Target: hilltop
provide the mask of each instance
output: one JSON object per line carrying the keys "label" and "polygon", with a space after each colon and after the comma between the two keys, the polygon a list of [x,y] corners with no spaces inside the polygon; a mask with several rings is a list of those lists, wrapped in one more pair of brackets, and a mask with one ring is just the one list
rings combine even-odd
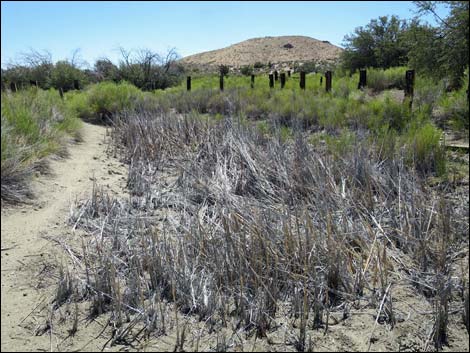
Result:
{"label": "hilltop", "polygon": [[263,64],[272,63],[274,64],[312,61],[319,62],[332,62],[338,58],[343,49],[328,42],[305,36],[279,36],[275,37],[269,37],[255,38],[234,44],[225,48],[205,52],[188,56],[181,59],[181,63],[191,66],[212,66],[227,65],[236,68],[246,65],[253,65],[258,62]]}

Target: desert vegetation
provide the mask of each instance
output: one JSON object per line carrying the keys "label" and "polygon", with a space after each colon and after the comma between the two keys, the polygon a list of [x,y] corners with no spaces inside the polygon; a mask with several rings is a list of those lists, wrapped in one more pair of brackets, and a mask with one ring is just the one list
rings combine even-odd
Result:
{"label": "desert vegetation", "polygon": [[[394,299],[394,292],[405,288],[428,299],[434,309],[427,337],[423,337],[423,346],[440,348],[446,343],[450,304],[459,319],[464,312],[465,283],[454,279],[453,270],[466,246],[468,226],[465,218],[469,204],[463,199],[450,197],[451,184],[440,191],[427,185],[425,179],[406,165],[407,151],[399,150],[384,159],[382,141],[352,138],[351,149],[341,143],[342,153],[336,154],[309,142],[311,136],[299,127],[292,127],[291,138],[284,138],[283,127],[273,122],[268,125],[269,134],[253,127],[242,115],[231,114],[216,119],[195,113],[181,114],[138,109],[116,116],[113,139],[129,166],[128,186],[132,197],[128,200],[120,200],[102,193],[97,186],[91,199],[75,206],[69,222],[90,234],[77,250],[74,275],[68,293],[71,300],[90,299],[90,316],[107,313],[116,332],[111,342],[129,344],[143,337],[159,337],[176,326],[177,338],[174,349],[197,350],[201,336],[217,335],[218,349],[242,346],[253,337],[264,338],[280,329],[285,345],[301,351],[314,349],[316,332],[327,332],[330,325],[346,319],[356,310],[369,308],[375,321],[392,328],[404,320],[404,303]],[[204,323],[198,337],[185,331],[193,322],[191,318]],[[421,137],[416,138],[415,147],[431,134],[425,124]]]}
{"label": "desert vegetation", "polygon": [[174,350],[245,349],[255,341],[282,336],[282,349],[311,350],[329,328],[365,311],[371,316],[366,346],[374,346],[376,325],[398,331],[405,322],[408,302],[402,299],[403,293],[427,302],[429,315],[423,314],[428,326],[411,329],[421,349],[442,349],[450,340],[449,326],[466,323],[468,230],[465,179],[469,175],[447,167],[455,164],[442,144],[442,131],[432,112],[446,106],[441,103],[465,93],[446,93],[442,83],[417,82],[412,109],[403,97],[393,95],[402,85],[405,68],[369,70],[377,87],[357,90],[358,75],[335,77],[332,91],[326,94],[317,74],[308,75],[306,91],[299,89],[297,73],[287,83],[285,89],[269,88],[267,77],[258,77],[254,88],[250,88],[248,76],[225,76],[226,88],[222,93],[218,87],[218,75],[195,78],[190,92],[182,85],[162,91],[141,92],[129,84],[102,83],[78,92],[66,92],[64,100],[79,117],[101,123],[106,110],[106,123],[113,125],[111,147],[129,167],[127,183],[131,197],[125,200],[105,193],[96,184],[91,199],[75,204],[70,214],[70,225],[88,234],[69,244],[73,257],[58,288],[56,304],[88,301],[87,317],[107,316],[108,326],[116,328],[108,343],[131,345],[175,333]]}
{"label": "desert vegetation", "polygon": [[[448,60],[448,70],[436,72],[432,67],[421,67],[421,57],[407,45],[421,33],[431,36],[440,31],[386,16],[346,37],[349,44],[337,66],[325,67],[312,61],[294,67],[282,89],[278,80],[271,89],[268,75],[274,68],[259,62],[242,66],[240,75],[223,64],[212,74],[182,69],[173,50],[163,57],[145,49],[134,53],[121,49],[122,59],[118,66],[106,59],[97,61],[88,81],[73,59],[52,64],[42,57],[28,65],[10,67],[1,77],[6,88],[2,94],[2,202],[23,202],[31,197],[27,182],[34,170],[47,170],[46,157],[52,154],[64,155],[65,136],[79,139],[80,120],[110,126],[109,151],[127,165],[127,197],[109,194],[95,182],[90,198],[72,203],[68,221],[75,236],[62,241],[68,261],[61,264],[51,311],[64,309],[63,321],[79,331],[78,304],[86,321],[104,318],[105,346],[122,345],[141,350],[155,348],[177,351],[201,351],[252,350],[258,342],[263,349],[309,351],[320,349],[331,337],[341,340],[341,330],[351,329],[361,337],[353,344],[346,340],[341,348],[363,350],[449,350],[468,340],[469,321],[468,216],[468,145],[464,152],[446,149],[445,132],[468,137],[468,59],[455,54],[452,60],[466,60],[467,65],[453,65],[447,54],[433,52],[439,60]],[[456,2],[442,30],[450,38],[460,38],[461,11],[466,5]],[[413,96],[404,96],[406,71],[418,65]],[[28,89],[8,89],[16,73],[28,81],[41,82]],[[327,93],[323,68],[333,69],[333,88]],[[360,49],[364,38],[371,40],[377,49],[365,55]],[[359,89],[359,69],[367,69],[367,86]],[[398,41],[370,35],[383,29]],[[307,72],[305,90],[299,87],[300,71]],[[418,2],[421,11],[433,11],[431,2]],[[166,346],[151,346],[164,337],[171,337]],[[48,77],[30,80],[29,75],[50,72]],[[185,75],[192,77],[191,90],[186,89]],[[224,90],[218,88],[222,75]],[[250,76],[256,73],[253,88]]]}
{"label": "desert vegetation", "polygon": [[29,186],[29,180],[34,172],[47,173],[46,157],[52,154],[59,156],[66,156],[67,152],[65,145],[68,137],[80,141],[80,126],[81,122],[77,117],[61,99],[59,93],[53,89],[47,91],[36,88],[31,88],[26,90],[14,93],[10,92],[2,92],[1,101],[1,199],[11,203],[26,202],[32,195]]}

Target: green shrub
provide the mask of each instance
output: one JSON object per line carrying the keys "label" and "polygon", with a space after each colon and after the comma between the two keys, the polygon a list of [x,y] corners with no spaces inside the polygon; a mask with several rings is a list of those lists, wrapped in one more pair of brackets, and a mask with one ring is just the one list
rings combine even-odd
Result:
{"label": "green shrub", "polygon": [[303,64],[300,68],[300,70],[305,72],[308,73],[313,73],[317,71],[318,71],[317,63],[314,61],[310,61],[303,63]]}
{"label": "green shrub", "polygon": [[61,88],[65,91],[73,90],[75,87],[74,81],[77,80],[82,87],[86,80],[84,72],[77,68],[67,61],[58,61],[55,65],[52,71],[51,76],[51,86],[57,89]]}
{"label": "green shrub", "polygon": [[270,129],[269,125],[267,121],[259,121],[256,126],[257,126],[258,131],[262,136],[266,136],[269,134],[270,130]]}
{"label": "green shrub", "polygon": [[281,143],[285,143],[289,140],[292,139],[293,133],[291,128],[285,126],[281,126],[279,130],[279,136]]}
{"label": "green shrub", "polygon": [[94,115],[94,111],[88,101],[88,96],[86,92],[76,91],[70,91],[65,94],[64,99],[66,103],[68,108],[78,117],[85,120],[88,119]]}
{"label": "green shrub", "polygon": [[98,113],[105,112],[109,112],[112,114],[128,109],[134,108],[138,101],[143,98],[143,93],[138,88],[131,84],[125,82],[118,84],[108,82],[104,82],[91,86],[89,91],[87,92],[88,96],[88,101],[94,111]]}
{"label": "green shrub", "polygon": [[453,92],[448,95],[443,95],[438,103],[439,108],[441,109],[444,115],[444,119],[449,122],[449,124],[455,131],[466,132],[466,135],[468,135],[469,125],[469,105],[467,99],[468,79],[469,81],[468,72],[468,68],[465,73],[464,82],[463,86],[458,90]]}
{"label": "green shrub", "polygon": [[265,64],[261,62],[255,62],[254,64],[254,68],[257,69],[261,69],[265,67]]}
{"label": "green shrub", "polygon": [[21,202],[30,195],[27,185],[27,181],[34,169],[44,168],[44,158],[53,153],[62,154],[65,150],[64,138],[69,134],[78,140],[79,136],[80,121],[61,99],[59,93],[53,89],[46,91],[35,88],[31,88],[17,93],[2,93],[1,100],[1,190],[2,200],[13,202]]}
{"label": "green shrub", "polygon": [[414,122],[409,127],[407,131],[402,138],[402,143],[405,149],[405,157],[408,164],[423,174],[435,173],[440,176],[444,174],[446,170],[445,147],[440,142],[442,134],[440,130],[430,123],[428,122],[421,125],[421,124]]}
{"label": "green shrub", "polygon": [[343,156],[351,152],[356,142],[356,136],[354,133],[344,129],[338,137],[335,136],[325,135],[325,141],[328,151],[336,157],[338,158]]}
{"label": "green shrub", "polygon": [[246,65],[241,67],[240,72],[243,75],[248,76],[252,75],[254,71],[252,66],[250,65]]}
{"label": "green shrub", "polygon": [[110,82],[102,82],[87,87],[85,91],[78,93],[67,92],[66,96],[66,100],[68,107],[81,118],[87,120],[97,121],[99,119],[111,119],[117,113],[127,110],[131,110],[144,101],[144,93],[133,85],[125,82],[117,84]]}
{"label": "green shrub", "polygon": [[377,92],[387,89],[397,88],[398,89],[404,89],[405,85],[405,79],[406,67],[397,67],[384,70],[380,69],[368,68],[367,71],[367,87],[368,87]]}
{"label": "green shrub", "polygon": [[444,93],[445,89],[444,81],[437,82],[433,79],[429,77],[417,76],[415,80],[414,90],[413,105],[415,109],[424,109],[432,112],[433,109],[437,104]]}

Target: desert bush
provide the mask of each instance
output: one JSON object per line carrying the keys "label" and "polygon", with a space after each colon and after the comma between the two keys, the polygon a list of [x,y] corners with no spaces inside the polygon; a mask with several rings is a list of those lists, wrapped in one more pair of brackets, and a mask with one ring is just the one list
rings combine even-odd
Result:
{"label": "desert bush", "polygon": [[83,71],[73,65],[67,61],[59,61],[54,65],[54,69],[52,71],[50,79],[52,88],[53,87],[57,89],[63,88],[64,92],[75,89],[74,81],[78,81],[79,86],[83,87],[86,82],[86,77]]}
{"label": "desert bush", "polygon": [[143,102],[144,96],[143,92],[133,85],[125,82],[117,84],[110,82],[103,82],[87,87],[83,92],[77,93],[66,93],[66,100],[67,104],[81,119],[99,122],[100,121],[109,122],[116,113],[132,109]]}
{"label": "desert bush", "polygon": [[253,74],[254,70],[253,66],[249,65],[246,65],[241,67],[240,72],[242,75],[249,76],[252,74]]}
{"label": "desert bush", "polygon": [[[179,56],[174,49],[170,49],[163,55],[156,53],[149,49],[141,49],[136,51],[120,48],[121,56],[117,70],[115,81],[123,82],[128,82],[145,91],[151,91],[155,89],[165,89],[179,84],[183,81],[184,67],[177,62]],[[109,62],[107,65],[113,74],[114,68],[109,67]]]}
{"label": "desert bush", "polygon": [[309,61],[304,63],[300,66],[300,70],[305,72],[308,73],[313,73],[317,72],[319,68],[318,67],[316,62],[314,61]]}
{"label": "desert bush", "polygon": [[355,133],[347,130],[343,130],[338,136],[325,135],[325,140],[329,153],[330,153],[337,158],[340,158],[345,155],[350,154],[356,143],[357,139]]}
{"label": "desert bush", "polygon": [[429,77],[418,75],[415,81],[414,91],[413,104],[416,109],[424,109],[429,111],[430,116],[432,112],[445,92],[445,84],[443,80],[436,82],[436,80]]}
{"label": "desert bush", "polygon": [[22,59],[15,63],[10,64],[5,70],[2,70],[2,81],[8,84],[12,82],[16,83],[18,88],[28,88],[33,84],[43,89],[53,88],[57,89],[61,88],[65,91],[74,89],[74,81],[78,80],[80,88],[89,83],[93,75],[79,67],[84,63],[79,60],[78,50],[74,51],[73,58],[59,61],[54,64],[50,53],[46,51],[43,53],[33,50],[29,52],[22,54]]}
{"label": "desert bush", "polygon": [[354,78],[349,79],[344,77],[336,79],[332,88],[333,92],[334,95],[340,97],[345,98],[349,98],[350,94],[357,91],[357,83],[355,83],[359,80],[355,78],[358,75],[354,75]]}
{"label": "desert bush", "polygon": [[445,147],[440,142],[442,134],[433,124],[428,122],[421,125],[421,126],[415,123],[410,124],[403,138],[404,145],[406,146],[407,162],[414,167],[420,172],[426,174],[435,172],[438,175],[444,175],[446,168]]}
{"label": "desert bush", "polygon": [[254,68],[257,69],[261,69],[265,67],[266,65],[264,63],[260,62],[255,62],[254,64]]}
{"label": "desert bush", "polygon": [[390,68],[385,70],[381,69],[367,68],[367,87],[368,87],[377,92],[393,88],[404,89],[405,85],[405,77],[406,67],[396,67],[394,68]]}
{"label": "desert bush", "polygon": [[44,91],[35,87],[15,93],[2,93],[1,102],[1,175],[2,201],[13,202],[22,202],[32,195],[28,187],[28,180],[35,170],[47,170],[45,158],[51,154],[63,155],[66,153],[64,139],[68,134],[79,140],[80,123],[72,111],[68,109],[60,97],[58,92],[54,90]]}
{"label": "desert bush", "polygon": [[469,126],[469,104],[467,98],[468,81],[469,79],[468,68],[463,79],[464,85],[458,90],[450,93],[450,94],[442,96],[437,105],[444,115],[444,120],[456,131],[466,131],[468,134]]}

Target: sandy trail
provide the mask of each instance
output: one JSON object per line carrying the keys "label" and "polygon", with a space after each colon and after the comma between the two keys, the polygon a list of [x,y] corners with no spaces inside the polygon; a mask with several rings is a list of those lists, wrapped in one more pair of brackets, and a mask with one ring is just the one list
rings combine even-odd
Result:
{"label": "sandy trail", "polygon": [[[43,237],[70,234],[71,228],[67,223],[71,202],[77,199],[84,199],[88,197],[92,188],[94,177],[98,184],[118,194],[125,184],[126,167],[106,152],[106,128],[85,123],[82,129],[83,142],[69,147],[70,156],[65,159],[49,161],[53,175],[37,177],[33,182],[33,187],[36,197],[32,205],[2,209],[1,224],[1,351],[49,351],[57,346],[49,333],[38,336],[33,335],[35,331],[45,321],[34,318],[41,308],[43,316],[47,314],[47,307],[43,306],[54,293],[56,281],[50,278],[43,280],[44,274],[51,273],[49,266],[62,255],[59,246]],[[75,342],[79,345],[81,340],[78,336]],[[87,335],[86,329],[80,334]]]}

